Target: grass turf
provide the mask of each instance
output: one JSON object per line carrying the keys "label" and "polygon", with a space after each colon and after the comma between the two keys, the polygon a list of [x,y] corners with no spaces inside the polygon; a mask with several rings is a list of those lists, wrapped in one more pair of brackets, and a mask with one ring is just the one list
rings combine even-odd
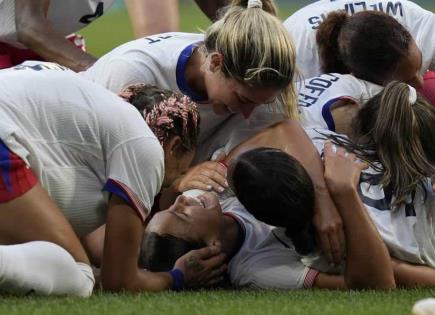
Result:
{"label": "grass turf", "polygon": [[412,306],[417,300],[435,295],[435,290],[398,290],[390,292],[345,292],[312,290],[288,292],[282,291],[233,291],[219,290],[217,291],[206,291],[175,293],[171,292],[151,294],[96,294],[89,299],[25,297],[26,298],[9,297],[0,304],[0,314],[15,315],[56,315],[69,314],[94,315],[98,314],[113,315],[119,314],[188,315],[202,314],[213,315],[235,314],[266,315],[290,314],[295,315],[390,315],[410,315]]}

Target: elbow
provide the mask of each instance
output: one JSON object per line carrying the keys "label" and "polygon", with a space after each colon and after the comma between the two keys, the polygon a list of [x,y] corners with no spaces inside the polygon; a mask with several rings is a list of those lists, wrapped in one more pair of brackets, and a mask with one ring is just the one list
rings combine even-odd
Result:
{"label": "elbow", "polygon": [[387,291],[392,290],[396,288],[396,283],[393,275],[389,276],[381,277],[355,277],[352,279],[346,279],[346,288],[353,290],[380,290]]}

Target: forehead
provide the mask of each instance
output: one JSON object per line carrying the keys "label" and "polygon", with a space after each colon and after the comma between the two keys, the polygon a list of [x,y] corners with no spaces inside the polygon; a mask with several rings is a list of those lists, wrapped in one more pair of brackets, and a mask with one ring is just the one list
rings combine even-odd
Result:
{"label": "forehead", "polygon": [[184,234],[187,229],[187,222],[185,222],[178,216],[177,216],[175,212],[169,210],[165,210],[156,213],[148,223],[145,229],[147,233],[167,234],[175,236],[180,237]]}

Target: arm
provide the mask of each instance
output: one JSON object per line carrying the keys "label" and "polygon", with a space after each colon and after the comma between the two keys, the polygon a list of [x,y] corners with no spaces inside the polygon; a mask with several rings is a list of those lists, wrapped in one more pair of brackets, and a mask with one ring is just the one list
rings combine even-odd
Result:
{"label": "arm", "polygon": [[351,289],[365,289],[369,288],[384,289],[390,289],[395,287],[395,281],[388,251],[379,234],[376,228],[369,217],[365,208],[359,196],[357,189],[361,172],[367,165],[357,161],[355,155],[346,153],[344,149],[340,148],[335,153],[331,143],[326,143],[325,148],[325,179],[332,197],[343,220],[345,230],[347,249],[347,258],[346,268],[344,276],[346,286]]}
{"label": "arm", "polygon": [[213,1],[207,0],[194,0],[203,12],[210,20],[214,22],[218,19],[218,10],[223,7],[230,4],[230,0],[217,0]]}
{"label": "arm", "polygon": [[135,37],[139,38],[155,34],[178,31],[179,29],[179,23],[178,0],[124,0],[128,10]]}
{"label": "arm", "polygon": [[315,214],[314,223],[317,229],[321,246],[329,261],[339,264],[342,259],[345,245],[344,236],[341,219],[331,199],[324,180],[323,173],[323,164],[317,151],[312,142],[303,129],[297,121],[288,120],[265,129],[253,137],[247,140],[234,148],[225,160],[227,164],[233,159],[244,152],[260,147],[271,147],[279,149],[293,156],[304,166],[312,180],[315,188]]}
{"label": "arm", "polygon": [[394,275],[397,285],[401,287],[408,288],[435,288],[435,269],[427,266],[419,265],[415,265],[408,263],[392,258],[392,262]]}
{"label": "arm", "polygon": [[[110,202],[107,217],[101,276],[103,288],[112,291],[128,290],[133,292],[144,291],[159,291],[171,289],[173,283],[173,279],[169,272],[151,272],[138,268],[138,262],[139,254],[144,232],[143,223],[134,210],[121,199],[113,195]],[[193,287],[202,286],[216,283],[223,271],[222,264],[226,256],[220,253],[220,246],[212,246],[192,251],[177,260],[174,267],[183,272],[186,286]],[[195,264],[187,263],[193,261],[197,262]]]}
{"label": "arm", "polygon": [[145,271],[138,268],[138,263],[139,250],[143,237],[144,230],[142,222],[133,209],[116,196],[112,196],[109,206],[107,217],[101,276],[102,284],[104,289],[117,291],[124,289],[130,291],[159,291],[171,288],[172,284],[172,279],[169,273],[154,273]]}
{"label": "arm", "polygon": [[33,1],[23,0],[15,0],[15,15],[17,34],[18,40],[27,47],[48,61],[53,61],[70,68],[75,71],[83,71],[96,61],[96,58],[84,52],[77,48],[71,43],[61,34],[56,31],[46,17],[48,9],[50,4],[50,0],[37,0]]}

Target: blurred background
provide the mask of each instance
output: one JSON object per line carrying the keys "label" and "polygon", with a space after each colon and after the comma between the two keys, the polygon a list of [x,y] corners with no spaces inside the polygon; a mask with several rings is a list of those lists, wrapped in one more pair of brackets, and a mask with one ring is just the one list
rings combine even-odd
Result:
{"label": "blurred background", "polygon": [[[101,56],[115,47],[134,38],[130,22],[123,0],[117,0],[117,2],[110,11],[79,33],[85,35],[88,51],[95,56]],[[199,9],[192,0],[180,0],[180,9],[181,31],[188,32],[199,32],[206,29],[210,22]],[[311,0],[278,0],[279,8],[280,18],[284,20],[296,10],[315,1]],[[435,13],[435,0],[415,0],[414,2],[427,9]]]}

